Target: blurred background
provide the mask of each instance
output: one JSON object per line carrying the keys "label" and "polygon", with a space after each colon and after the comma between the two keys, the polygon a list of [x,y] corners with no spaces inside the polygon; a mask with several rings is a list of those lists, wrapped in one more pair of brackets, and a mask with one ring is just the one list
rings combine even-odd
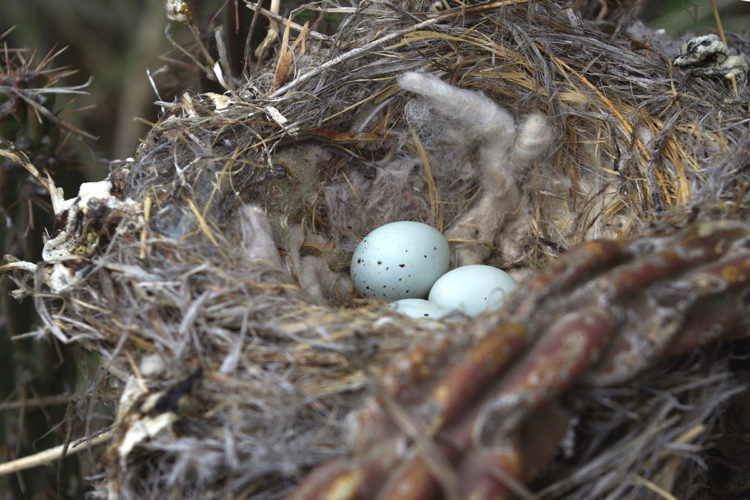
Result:
{"label": "blurred background", "polygon": [[[716,25],[711,0],[652,0],[643,2],[645,4],[640,17],[654,29],[663,28],[672,36],[677,36],[693,30],[697,34],[704,34],[710,30],[716,30]],[[750,34],[750,2],[743,0],[715,0],[725,30],[738,33]]]}
{"label": "blurred background", "polygon": [[138,138],[146,132],[148,126],[135,118],[155,119],[157,108],[151,104],[156,98],[146,76],[146,68],[154,72],[167,63],[159,59],[168,51],[169,44],[164,35],[166,24],[163,1],[157,0],[130,0],[125,2],[114,0],[4,0],[0,13],[0,32],[14,26],[15,28],[4,41],[8,47],[33,49],[37,58],[54,49],[67,48],[56,59],[57,66],[68,66],[77,70],[77,74],[66,79],[66,85],[81,84],[93,77],[88,96],[76,97],[78,106],[93,106],[84,112],[69,117],[68,121],[98,137],[97,141],[87,141],[88,154],[80,157],[88,177],[100,179],[107,171],[102,170],[105,160],[128,157],[134,150]]}
{"label": "blurred background", "polygon": [[[12,141],[32,158],[35,165],[48,168],[69,197],[76,192],[78,183],[106,178],[110,161],[131,156],[150,126],[158,117],[157,97],[146,74],[148,69],[163,101],[170,101],[187,89],[217,91],[166,37],[165,28],[178,46],[194,51],[194,37],[184,25],[166,20],[163,0],[1,0],[0,17],[0,136]],[[107,398],[106,375],[101,372],[96,357],[72,346],[61,346],[48,335],[24,335],[38,328],[31,300],[17,301],[8,294],[17,286],[4,274],[0,282],[0,463],[63,443],[66,435],[78,436],[110,422],[115,403]],[[33,262],[39,262],[43,232],[52,224],[48,198],[21,168],[7,161],[0,162],[0,206],[5,223],[0,225],[2,253]],[[84,498],[85,477],[95,472],[94,454],[84,453],[58,464],[0,478],[0,499]],[[652,28],[663,28],[674,37],[690,30],[703,34],[716,28],[710,0],[600,1],[590,5],[606,5],[611,18],[636,8]],[[211,34],[214,26],[225,25],[228,47],[232,49],[232,27],[247,27],[253,14],[238,0],[192,0],[191,4],[199,30]],[[750,33],[750,3],[737,0],[716,0],[725,31]],[[34,103],[12,101],[2,87],[78,86],[92,79],[85,95],[40,94]],[[38,118],[42,107],[58,117],[58,122]],[[283,1],[282,12],[304,2]],[[253,39],[262,39],[264,27],[261,22]],[[239,20],[231,17],[232,6],[238,6]],[[65,49],[48,63],[44,56]],[[205,36],[207,46],[211,48],[211,36]],[[243,73],[240,65],[234,76]]]}

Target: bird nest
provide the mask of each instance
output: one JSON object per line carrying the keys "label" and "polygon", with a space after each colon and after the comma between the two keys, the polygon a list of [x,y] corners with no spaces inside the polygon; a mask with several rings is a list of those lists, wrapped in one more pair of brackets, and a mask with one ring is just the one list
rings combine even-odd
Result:
{"label": "bird nest", "polygon": [[[587,285],[618,263],[643,263],[654,251],[689,248],[703,255],[701,265],[744,253],[739,243],[719,252],[716,231],[746,242],[748,140],[744,81],[686,72],[669,64],[680,47],[643,28],[591,20],[563,1],[470,3],[438,12],[432,6],[371,2],[352,9],[316,4],[309,9],[333,9],[342,16],[335,35],[288,31],[273,62],[237,87],[216,63],[211,75],[227,87],[226,93],[186,94],[169,104],[131,159],[113,163],[107,181],[84,186],[78,197],[64,202],[55,189],[57,224],[45,247],[45,263],[15,277],[22,293],[33,294],[47,332],[99,355],[120,398],[92,496],[115,498],[280,498],[292,493],[309,471],[343,456],[365,478],[373,456],[394,457],[379,477],[390,482],[416,453],[426,464],[446,497],[468,488],[473,468],[441,450],[437,431],[428,425],[440,409],[409,404],[434,386],[408,370],[454,373],[466,356],[512,320],[526,329],[525,347],[553,337],[561,317],[591,300],[593,321],[617,308],[608,302],[604,285]],[[748,488],[727,464],[748,463],[733,437],[748,414],[731,410],[749,375],[739,365],[748,343],[725,340],[747,335],[744,312],[707,347],[696,341],[668,351],[641,351],[641,364],[613,374],[593,363],[556,391],[545,391],[543,410],[503,414],[505,421],[524,421],[521,435],[539,433],[539,460],[496,480],[514,494],[556,498],[711,497],[718,467],[726,493]],[[383,302],[355,298],[346,272],[357,241],[375,227],[397,219],[431,223],[449,237],[455,265],[481,262],[500,266],[522,283],[504,310],[469,320],[415,320],[394,312]],[[688,294],[676,294],[662,309],[628,302],[629,331],[652,331],[654,318],[704,305],[707,316],[723,314],[719,302],[692,302]],[[544,363],[578,364],[584,355],[567,353],[565,359],[530,348],[542,380]],[[588,258],[559,257],[584,241],[607,238],[618,250],[606,261],[606,243],[587,244]],[[492,443],[507,425],[485,426],[470,446]],[[566,277],[577,280],[540,298],[538,285]],[[381,451],[378,440],[406,434],[399,451]],[[677,331],[700,329],[700,313],[678,323]],[[741,53],[749,42],[730,35],[730,50]],[[514,373],[500,367],[487,386]],[[440,359],[427,370],[420,355]],[[471,392],[467,406],[486,397]],[[727,297],[747,298],[741,287]],[[613,327],[610,339],[628,328]],[[455,419],[472,413],[458,408]]]}

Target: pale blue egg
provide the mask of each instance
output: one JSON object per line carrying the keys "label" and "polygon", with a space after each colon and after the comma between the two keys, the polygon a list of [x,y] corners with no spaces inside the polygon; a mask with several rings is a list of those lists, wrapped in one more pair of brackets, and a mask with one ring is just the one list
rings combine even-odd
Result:
{"label": "pale blue egg", "polygon": [[413,318],[426,318],[439,319],[451,313],[450,310],[434,302],[422,299],[414,298],[396,300],[388,305],[394,310],[400,313]]}
{"label": "pale blue egg", "polygon": [[450,256],[447,240],[438,230],[426,224],[409,221],[400,221],[386,224],[372,231],[358,245],[352,257],[350,274],[356,290],[362,296],[382,299],[389,302],[405,298],[425,298],[434,282],[448,270]]}
{"label": "pale blue egg", "polygon": [[440,277],[435,283],[429,293],[429,301],[434,302],[450,310],[458,310],[472,317],[484,312],[499,309],[504,301],[505,296],[516,287],[516,282],[512,277],[503,271],[494,267],[485,265],[468,265],[454,269]]}

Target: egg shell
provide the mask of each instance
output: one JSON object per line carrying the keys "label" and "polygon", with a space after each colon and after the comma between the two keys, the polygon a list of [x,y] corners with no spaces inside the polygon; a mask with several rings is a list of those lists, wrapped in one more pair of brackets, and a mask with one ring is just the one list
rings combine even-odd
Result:
{"label": "egg shell", "polygon": [[484,312],[499,309],[504,301],[505,296],[516,287],[516,283],[511,276],[501,270],[491,266],[483,265],[467,265],[452,270],[440,277],[433,286],[429,294],[429,301],[434,302],[452,310],[457,309],[472,317]]}
{"label": "egg shell", "polygon": [[426,318],[439,319],[451,313],[450,310],[434,302],[422,299],[411,298],[397,300],[388,305],[394,310],[400,313],[413,318]]}
{"label": "egg shell", "polygon": [[357,292],[363,296],[382,299],[389,302],[405,298],[425,298],[433,284],[448,269],[450,256],[447,240],[438,230],[426,224],[409,221],[399,221],[380,226],[365,236],[356,249],[352,257],[350,274]]}

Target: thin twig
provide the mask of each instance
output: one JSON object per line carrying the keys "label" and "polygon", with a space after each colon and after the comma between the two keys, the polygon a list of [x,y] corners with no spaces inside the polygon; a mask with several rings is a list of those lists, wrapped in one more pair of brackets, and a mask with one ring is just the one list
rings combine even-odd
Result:
{"label": "thin twig", "polygon": [[[715,0],[711,0],[712,8],[718,32],[721,40],[724,45],[728,48],[728,45],[720,16],[718,10],[717,5]],[[735,97],[738,96],[737,84],[735,79],[732,75],[730,78],[733,90]]]}
{"label": "thin twig", "polygon": [[[63,444],[38,453],[14,460],[0,464],[0,476],[6,475],[14,473],[53,462],[61,457],[66,446],[67,445]],[[66,451],[66,456],[72,455],[90,447],[105,443],[114,435],[114,430],[109,430],[92,438],[85,438],[69,444]]]}
{"label": "thin twig", "polygon": [[[259,62],[262,61],[267,50],[276,40],[279,34],[279,21],[269,17],[269,29],[264,39],[258,48],[256,49],[255,54],[256,58]],[[280,8],[280,0],[271,0],[270,12],[273,14],[278,15]]]}
{"label": "thin twig", "polygon": [[0,138],[0,156],[7,158],[23,167],[50,193],[50,186],[47,181],[42,177],[37,168],[33,165],[24,152],[17,149],[13,143],[1,137]]}
{"label": "thin twig", "polygon": [[[13,410],[24,408],[38,408],[50,406],[57,406],[66,404],[71,401],[77,401],[91,398],[92,394],[63,394],[59,395],[49,396],[27,399],[20,401],[8,401],[0,403],[0,411]],[[103,398],[116,398],[118,394],[114,390],[109,393],[97,393],[96,396]]]}
{"label": "thin twig", "polygon": [[[255,12],[259,12],[271,20],[285,24],[289,24],[290,28],[298,32],[302,32],[305,28],[301,25],[283,17],[265,8],[259,8],[254,4],[247,4],[247,7]],[[308,31],[308,36],[311,38],[323,41],[328,41],[330,37],[319,32],[315,31]]]}

